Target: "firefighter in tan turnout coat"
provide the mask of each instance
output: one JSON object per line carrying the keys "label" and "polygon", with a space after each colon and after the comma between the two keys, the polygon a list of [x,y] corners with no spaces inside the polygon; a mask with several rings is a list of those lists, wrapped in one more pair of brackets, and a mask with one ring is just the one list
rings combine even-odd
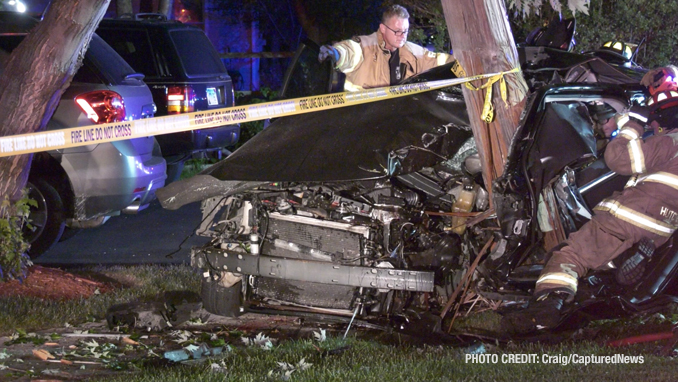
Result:
{"label": "firefighter in tan turnout coat", "polygon": [[[637,113],[616,116],[621,127],[616,137],[608,144],[604,154],[605,161],[609,168],[619,174],[632,176],[623,191],[615,194],[599,203],[594,209],[595,213],[591,220],[576,232],[572,233],[562,246],[556,248],[537,281],[533,298],[526,309],[518,314],[505,316],[507,329],[520,332],[552,327],[558,324],[562,305],[572,300],[577,290],[578,278],[583,276],[591,269],[607,269],[620,266],[612,261],[641,240],[657,247],[665,243],[678,227],[678,128],[678,91],[678,68],[670,66],[649,71],[640,82],[649,88],[652,98],[648,102],[649,119]],[[633,268],[639,266],[641,257],[636,256],[633,263],[626,262],[623,271],[631,272]],[[654,131],[655,135],[642,139],[647,123]],[[617,269],[617,279],[632,278],[633,273],[626,274]]]}
{"label": "firefighter in tan turnout coat", "polygon": [[[356,91],[371,88],[397,85],[405,79],[422,72],[443,64],[455,61],[454,56],[444,53],[435,53],[413,43],[406,41],[409,29],[409,14],[405,8],[394,4],[384,11],[379,28],[376,32],[365,36],[359,36],[330,45],[321,46],[318,59],[322,61],[330,57],[335,64],[335,69],[346,74],[346,78],[344,86],[345,91]],[[455,66],[455,74],[459,77],[465,76],[459,66]]]}

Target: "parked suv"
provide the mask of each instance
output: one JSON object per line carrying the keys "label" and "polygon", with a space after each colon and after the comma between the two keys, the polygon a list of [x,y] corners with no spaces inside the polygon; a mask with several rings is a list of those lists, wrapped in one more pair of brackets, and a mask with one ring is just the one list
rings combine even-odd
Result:
{"label": "parked suv", "polygon": [[[166,115],[229,107],[234,106],[234,96],[232,82],[216,50],[202,30],[176,21],[169,21],[163,18],[149,19],[105,19],[101,21],[97,33],[121,55],[135,70],[144,74],[158,108],[157,115],[161,116]],[[196,154],[217,151],[237,143],[240,133],[239,123],[211,128],[156,136],[168,165],[168,182],[177,179],[185,160]]]}
{"label": "parked suv", "polygon": [[[154,136],[43,152],[34,154],[28,182],[29,196],[38,202],[38,208],[31,211],[31,225],[24,228],[25,238],[32,244],[29,253],[34,259],[48,249],[61,238],[66,226],[75,229],[93,227],[103,224],[109,217],[123,212],[134,213],[144,208],[155,198],[155,190],[165,185],[166,165]],[[149,88],[143,81],[143,75],[136,72],[103,40],[94,34],[81,66],[71,84],[62,95],[61,100],[47,126],[48,130],[151,117],[154,115],[155,107]],[[39,21],[18,13],[0,12],[0,69],[4,69],[9,53],[18,46],[25,36]],[[97,115],[87,113],[83,108],[89,106]]]}

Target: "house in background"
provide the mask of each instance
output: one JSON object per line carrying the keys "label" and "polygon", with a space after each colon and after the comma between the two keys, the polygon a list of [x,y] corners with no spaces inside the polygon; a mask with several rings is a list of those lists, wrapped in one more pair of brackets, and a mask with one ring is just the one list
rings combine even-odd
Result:
{"label": "house in background", "polygon": [[[246,13],[235,10],[226,14],[222,11],[212,6],[213,0],[206,0],[204,15],[204,31],[220,53],[224,55],[222,59],[230,74],[236,91],[255,91],[260,90],[262,85],[260,72],[262,59],[253,54],[262,52],[266,43],[259,30],[258,21]],[[263,85],[273,88],[270,82]]]}

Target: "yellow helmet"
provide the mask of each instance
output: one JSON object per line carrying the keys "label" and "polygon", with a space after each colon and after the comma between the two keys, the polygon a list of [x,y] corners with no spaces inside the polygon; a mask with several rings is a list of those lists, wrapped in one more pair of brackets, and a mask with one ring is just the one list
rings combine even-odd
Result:
{"label": "yellow helmet", "polygon": [[607,41],[601,46],[600,50],[604,50],[613,52],[622,57],[626,60],[629,61],[633,58],[633,49],[638,45],[634,44],[626,43],[622,41]]}

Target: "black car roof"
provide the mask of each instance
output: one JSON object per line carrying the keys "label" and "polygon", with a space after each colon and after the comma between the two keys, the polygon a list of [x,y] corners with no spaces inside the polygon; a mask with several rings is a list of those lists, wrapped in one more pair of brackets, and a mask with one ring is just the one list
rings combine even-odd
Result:
{"label": "black car roof", "polygon": [[102,19],[98,27],[114,27],[119,28],[123,27],[135,28],[142,27],[150,29],[196,29],[200,30],[200,28],[189,24],[185,24],[178,21],[172,20],[139,19],[141,20],[122,18],[124,19]]}

